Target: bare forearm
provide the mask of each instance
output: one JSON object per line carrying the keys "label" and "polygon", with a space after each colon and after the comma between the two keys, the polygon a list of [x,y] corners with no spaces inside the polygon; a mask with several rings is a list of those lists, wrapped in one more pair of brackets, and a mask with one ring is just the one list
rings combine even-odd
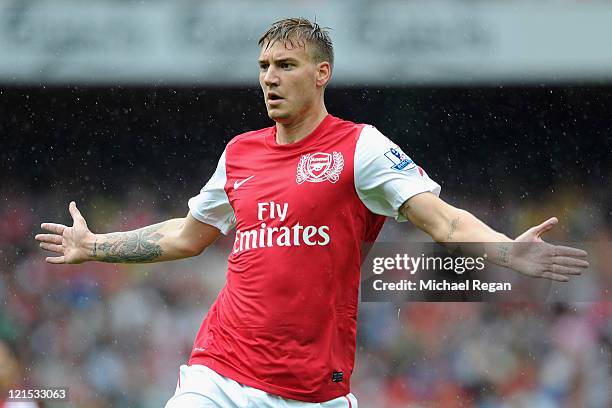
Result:
{"label": "bare forearm", "polygon": [[444,242],[448,243],[455,242],[511,242],[512,240],[505,235],[497,232],[491,228],[467,211],[460,209],[454,209],[442,227],[433,238],[438,242]]}
{"label": "bare forearm", "polygon": [[[400,211],[419,228],[430,235],[435,241],[443,244],[478,243],[484,246],[484,251],[487,255],[487,259],[493,263],[505,266],[510,264],[509,255],[511,239],[504,234],[498,233],[467,211],[454,207],[431,195],[420,195],[405,203]],[[480,257],[482,254],[472,253],[476,247],[472,245],[461,245],[464,253]]]}
{"label": "bare forearm", "polygon": [[[510,243],[514,241],[503,234],[497,232],[488,226],[470,213],[464,210],[456,209],[452,217],[447,223],[446,231],[440,236],[434,238],[437,242],[446,243],[477,243],[481,244],[489,262],[504,266],[510,266]],[[468,253],[476,248],[469,245],[465,245]],[[474,253],[473,255],[483,255]]]}
{"label": "bare forearm", "polygon": [[[413,196],[404,202],[400,209],[403,215],[419,228],[430,235],[434,240],[448,247],[459,247],[462,253],[471,256],[485,256],[489,262],[511,268],[524,275],[566,282],[570,276],[580,274],[583,269],[588,267],[588,262],[584,259],[588,255],[585,251],[575,248],[548,244],[541,239],[541,235],[552,228],[559,221],[554,217],[537,226],[531,228],[514,240],[492,229],[468,212],[452,206],[431,193],[425,192]],[[537,242],[541,245],[532,245]]]}
{"label": "bare forearm", "polygon": [[102,234],[95,234],[92,238],[92,242],[87,243],[90,256],[90,260],[115,263],[146,263],[166,261],[188,257],[194,255],[188,248],[181,244],[178,235],[184,221],[181,217],[131,231]]}
{"label": "bare forearm", "polygon": [[[467,243],[472,242],[482,244],[482,249],[487,256],[488,261],[498,265],[506,266],[510,266],[510,245],[513,240],[504,235],[494,230],[483,222],[470,213],[464,210],[457,209],[456,214],[448,224],[448,229],[445,239],[441,242],[448,243]],[[476,248],[470,245],[464,245],[466,252],[475,252]],[[475,253],[471,255],[484,255]]]}

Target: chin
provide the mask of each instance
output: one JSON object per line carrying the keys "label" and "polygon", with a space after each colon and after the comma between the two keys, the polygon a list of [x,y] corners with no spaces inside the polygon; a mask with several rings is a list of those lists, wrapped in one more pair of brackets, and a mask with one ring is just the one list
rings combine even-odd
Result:
{"label": "chin", "polygon": [[286,113],[275,110],[268,110],[268,117],[276,122],[281,123],[285,122],[289,119],[289,115]]}

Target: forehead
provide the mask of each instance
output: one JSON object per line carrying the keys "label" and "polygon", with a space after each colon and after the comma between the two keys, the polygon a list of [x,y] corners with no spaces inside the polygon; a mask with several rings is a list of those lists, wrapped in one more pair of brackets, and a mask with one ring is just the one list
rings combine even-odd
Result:
{"label": "forehead", "polygon": [[275,41],[270,44],[266,42],[262,45],[259,57],[260,60],[275,60],[293,58],[303,60],[310,60],[309,49],[311,46],[307,41],[292,39],[294,40],[281,40]]}

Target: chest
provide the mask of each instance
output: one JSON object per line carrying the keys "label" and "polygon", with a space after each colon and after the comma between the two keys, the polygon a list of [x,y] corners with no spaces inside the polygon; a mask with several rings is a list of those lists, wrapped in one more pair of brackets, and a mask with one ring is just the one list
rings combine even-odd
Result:
{"label": "chest", "polygon": [[292,153],[280,154],[276,152],[267,152],[252,158],[244,158],[227,164],[227,182],[225,187],[230,203],[234,210],[238,224],[245,222],[249,224],[261,222],[295,222],[324,217],[326,212],[333,211],[346,212],[356,197],[354,188],[353,165],[354,152],[347,148],[334,147],[326,149],[313,149]]}

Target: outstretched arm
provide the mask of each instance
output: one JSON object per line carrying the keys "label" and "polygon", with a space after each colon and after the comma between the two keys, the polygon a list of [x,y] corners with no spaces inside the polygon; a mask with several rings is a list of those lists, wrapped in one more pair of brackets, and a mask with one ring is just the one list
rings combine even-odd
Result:
{"label": "outstretched arm", "polygon": [[70,202],[69,211],[73,219],[73,223],[71,227],[62,224],[50,223],[42,223],[41,228],[51,233],[36,235],[35,239],[39,241],[42,249],[54,252],[59,255],[45,258],[48,263],[61,264],[81,263],[88,261],[97,261],[117,263],[145,263],[166,261],[194,256],[200,253],[217,239],[220,234],[218,229],[195,219],[189,214],[184,218],[173,219],[131,231],[105,234],[95,234],[90,231],[84,218],[77,208],[75,202]]}
{"label": "outstretched arm", "polygon": [[[546,278],[557,281],[568,281],[570,276],[579,275],[588,265],[586,259],[587,253],[580,249],[546,243],[541,239],[541,235],[551,229],[558,222],[556,218],[552,218],[537,226],[532,228],[513,240],[502,234],[495,231],[467,211],[453,207],[431,193],[422,193],[412,197],[405,202],[400,209],[401,213],[420,229],[429,234],[436,242],[445,243],[456,243],[479,242],[485,244],[485,250],[489,255],[488,260],[496,264],[508,267],[528,276]],[[538,245],[511,245],[514,243],[538,243]]]}

